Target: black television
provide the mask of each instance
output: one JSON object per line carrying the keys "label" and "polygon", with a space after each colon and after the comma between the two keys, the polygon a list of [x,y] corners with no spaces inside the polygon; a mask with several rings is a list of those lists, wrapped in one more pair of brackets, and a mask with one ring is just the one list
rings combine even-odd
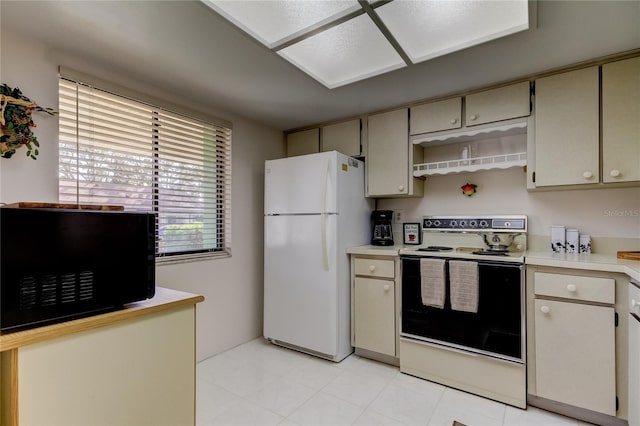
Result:
{"label": "black television", "polygon": [[18,208],[2,207],[0,211],[0,334],[50,324],[118,309],[129,303],[152,298],[155,292],[155,216],[149,213],[51,208]]}

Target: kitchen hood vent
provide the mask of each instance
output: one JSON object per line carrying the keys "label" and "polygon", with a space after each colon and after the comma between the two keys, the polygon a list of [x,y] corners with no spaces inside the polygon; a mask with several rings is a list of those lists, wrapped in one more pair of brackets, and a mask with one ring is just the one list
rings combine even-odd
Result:
{"label": "kitchen hood vent", "polygon": [[425,147],[453,143],[459,143],[475,141],[487,139],[491,139],[520,134],[526,134],[527,130],[527,119],[518,119],[514,120],[502,121],[485,125],[476,126],[447,131],[412,136],[412,141],[414,145],[421,145]]}

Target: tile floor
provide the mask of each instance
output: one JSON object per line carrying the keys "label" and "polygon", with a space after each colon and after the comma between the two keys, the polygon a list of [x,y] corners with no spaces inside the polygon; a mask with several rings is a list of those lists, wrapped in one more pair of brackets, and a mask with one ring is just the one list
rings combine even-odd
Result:
{"label": "tile floor", "polygon": [[488,425],[562,425],[583,426],[582,422],[531,407],[523,410],[400,373],[398,368],[353,355],[338,364],[270,344],[261,337],[201,362],[197,366],[197,425],[395,425],[436,425],[451,426],[455,419],[469,426]]}

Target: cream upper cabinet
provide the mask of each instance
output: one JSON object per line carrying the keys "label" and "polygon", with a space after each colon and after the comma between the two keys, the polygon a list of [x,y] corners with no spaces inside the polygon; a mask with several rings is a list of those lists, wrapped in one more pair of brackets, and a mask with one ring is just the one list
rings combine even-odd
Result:
{"label": "cream upper cabinet", "polygon": [[466,126],[471,126],[510,119],[529,116],[531,110],[530,97],[530,83],[526,81],[520,83],[514,84],[469,95],[465,97],[465,122]]}
{"label": "cream upper cabinet", "polygon": [[311,129],[287,134],[286,143],[287,147],[287,157],[316,153],[319,153],[319,136],[320,132],[319,128]]}
{"label": "cream upper cabinet", "polygon": [[347,121],[322,127],[321,144],[321,151],[337,151],[346,155],[356,157],[361,155],[361,119]]}
{"label": "cream upper cabinet", "polygon": [[423,192],[422,181],[413,178],[412,167],[415,156],[419,156],[422,150],[417,151],[409,141],[408,124],[408,108],[368,116],[368,148],[366,164],[367,186],[367,197],[409,196],[422,196]]}
{"label": "cream upper cabinet", "polygon": [[451,99],[443,100],[416,106],[411,108],[410,134],[413,135],[460,128],[462,125],[462,97],[457,97]]}
{"label": "cream upper cabinet", "polygon": [[603,174],[602,179],[604,183],[619,182],[640,181],[640,57],[629,59],[602,65],[602,154]]}
{"label": "cream upper cabinet", "polygon": [[560,185],[589,184],[599,182],[599,68],[596,66],[541,78],[536,81],[535,110],[535,185],[538,187]]}

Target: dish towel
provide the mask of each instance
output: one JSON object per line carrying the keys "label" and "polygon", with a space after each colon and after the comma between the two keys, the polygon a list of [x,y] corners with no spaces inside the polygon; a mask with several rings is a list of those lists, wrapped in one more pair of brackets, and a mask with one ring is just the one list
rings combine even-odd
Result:
{"label": "dish towel", "polygon": [[452,310],[477,313],[478,307],[479,286],[478,285],[478,266],[477,262],[465,261],[459,261],[449,260],[449,269],[451,300],[451,304]]}
{"label": "dish towel", "polygon": [[421,286],[421,295],[423,305],[442,309],[444,307],[445,297],[445,260],[437,259],[424,258],[420,260]]}

